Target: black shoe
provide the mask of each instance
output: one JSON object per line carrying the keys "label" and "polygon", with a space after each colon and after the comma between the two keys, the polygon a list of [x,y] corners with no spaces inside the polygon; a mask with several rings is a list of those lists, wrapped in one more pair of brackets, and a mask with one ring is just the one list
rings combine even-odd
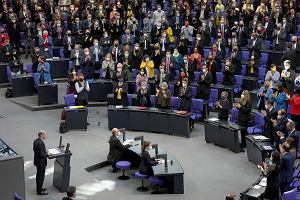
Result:
{"label": "black shoe", "polygon": [[87,125],[90,125],[88,122]]}
{"label": "black shoe", "polygon": [[42,191],[47,191],[47,189],[46,188],[42,188]]}
{"label": "black shoe", "polygon": [[244,152],[246,151],[242,148],[240,148],[240,152]]}
{"label": "black shoe", "polygon": [[112,173],[117,173],[121,171],[120,169],[116,168],[115,167],[112,171]]}
{"label": "black shoe", "polygon": [[46,191],[40,191],[42,192],[37,192],[38,195],[47,195],[49,193]]}

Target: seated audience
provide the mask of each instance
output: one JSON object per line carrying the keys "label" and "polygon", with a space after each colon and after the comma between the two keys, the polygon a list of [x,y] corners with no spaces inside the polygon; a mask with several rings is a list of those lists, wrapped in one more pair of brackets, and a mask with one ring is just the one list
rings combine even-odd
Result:
{"label": "seated audience", "polygon": [[217,108],[218,114],[218,118],[221,120],[227,121],[228,119],[229,111],[230,107],[230,103],[228,99],[228,92],[224,91],[221,94],[221,99],[216,102],[215,105],[216,110]]}

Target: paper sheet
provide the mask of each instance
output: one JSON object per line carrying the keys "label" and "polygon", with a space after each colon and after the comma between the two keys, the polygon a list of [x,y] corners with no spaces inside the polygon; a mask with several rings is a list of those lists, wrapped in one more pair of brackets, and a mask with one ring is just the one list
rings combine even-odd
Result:
{"label": "paper sheet", "polygon": [[48,152],[53,155],[55,155],[61,153],[60,151],[59,151],[55,148],[50,148],[52,149],[48,149]]}
{"label": "paper sheet", "polygon": [[256,135],[258,136],[254,136],[252,137],[256,140],[268,140],[268,138],[264,136],[260,135]]}
{"label": "paper sheet", "polygon": [[127,145],[132,143],[133,142],[135,141],[133,140],[127,140],[123,142],[123,145]]}
{"label": "paper sheet", "polygon": [[260,189],[262,187],[260,185],[257,185],[253,186],[253,189]]}
{"label": "paper sheet", "polygon": [[216,118],[210,118],[207,120],[214,121],[212,122],[217,121],[220,119]]}

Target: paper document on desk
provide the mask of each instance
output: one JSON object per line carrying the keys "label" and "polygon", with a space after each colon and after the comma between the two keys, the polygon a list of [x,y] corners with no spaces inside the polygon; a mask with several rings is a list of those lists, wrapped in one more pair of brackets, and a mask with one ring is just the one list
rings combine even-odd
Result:
{"label": "paper document on desk", "polygon": [[260,185],[257,185],[253,186],[253,189],[260,189],[262,187]]}
{"label": "paper document on desk", "polygon": [[262,179],[259,184],[261,186],[266,187],[267,182],[267,178],[262,178]]}
{"label": "paper document on desk", "polygon": [[264,146],[262,147],[266,150],[272,150],[274,149],[270,146]]}
{"label": "paper document on desk", "polygon": [[52,155],[56,155],[62,153],[55,148],[50,148],[52,149],[48,149],[48,152]]}
{"label": "paper document on desk", "polygon": [[254,136],[252,137],[256,140],[268,140],[268,138],[264,136],[260,135],[256,135],[258,136]]}
{"label": "paper document on desk", "polygon": [[[164,164],[165,163],[165,159],[158,159],[160,160],[160,164]],[[170,160],[167,160],[167,162],[170,162]]]}
{"label": "paper document on desk", "polygon": [[215,122],[213,121],[219,121],[219,119],[217,118],[209,118],[208,120]]}
{"label": "paper document on desk", "polygon": [[123,145],[130,145],[135,141],[133,140],[127,140],[123,142]]}
{"label": "paper document on desk", "polygon": [[123,108],[123,106],[121,105],[117,105],[114,107],[119,108]]}

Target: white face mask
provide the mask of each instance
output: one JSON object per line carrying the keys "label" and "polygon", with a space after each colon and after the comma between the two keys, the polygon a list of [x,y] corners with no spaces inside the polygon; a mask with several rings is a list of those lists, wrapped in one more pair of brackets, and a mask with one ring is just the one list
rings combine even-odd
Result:
{"label": "white face mask", "polygon": [[147,86],[142,86],[140,87],[144,90],[147,89]]}
{"label": "white face mask", "polygon": [[122,68],[117,68],[117,71],[120,72],[122,71]]}
{"label": "white face mask", "polygon": [[187,60],[184,60],[185,65],[187,62]]}
{"label": "white face mask", "polygon": [[241,98],[244,99],[244,95],[242,93]]}
{"label": "white face mask", "polygon": [[89,52],[85,52],[85,55],[88,56],[89,54]]}
{"label": "white face mask", "polygon": [[288,70],[290,67],[291,66],[285,65],[284,68],[285,66],[285,70]]}
{"label": "white face mask", "polygon": [[110,61],[110,58],[106,58],[106,61]]}
{"label": "white face mask", "polygon": [[99,44],[98,42],[93,45],[97,46],[99,45]]}
{"label": "white face mask", "polygon": [[183,83],[182,85],[185,89],[187,86],[187,84]]}
{"label": "white face mask", "polygon": [[149,145],[148,150],[152,150],[152,146],[150,146]]}
{"label": "white face mask", "polygon": [[135,47],[134,46],[135,50],[139,50],[139,47]]}
{"label": "white face mask", "polygon": [[202,69],[203,73],[206,73],[207,71],[207,69]]}
{"label": "white face mask", "polygon": [[163,73],[164,73],[164,69],[160,69],[160,72]]}
{"label": "white face mask", "polygon": [[265,104],[265,109],[268,110],[268,106],[266,105]]}
{"label": "white face mask", "polygon": [[124,53],[125,57],[126,57],[130,56],[129,55],[127,52],[125,55]]}
{"label": "white face mask", "polygon": [[149,60],[149,58],[145,59],[146,62],[150,61]]}
{"label": "white face mask", "polygon": [[166,55],[167,58],[170,58],[171,55],[167,54],[169,55]]}

